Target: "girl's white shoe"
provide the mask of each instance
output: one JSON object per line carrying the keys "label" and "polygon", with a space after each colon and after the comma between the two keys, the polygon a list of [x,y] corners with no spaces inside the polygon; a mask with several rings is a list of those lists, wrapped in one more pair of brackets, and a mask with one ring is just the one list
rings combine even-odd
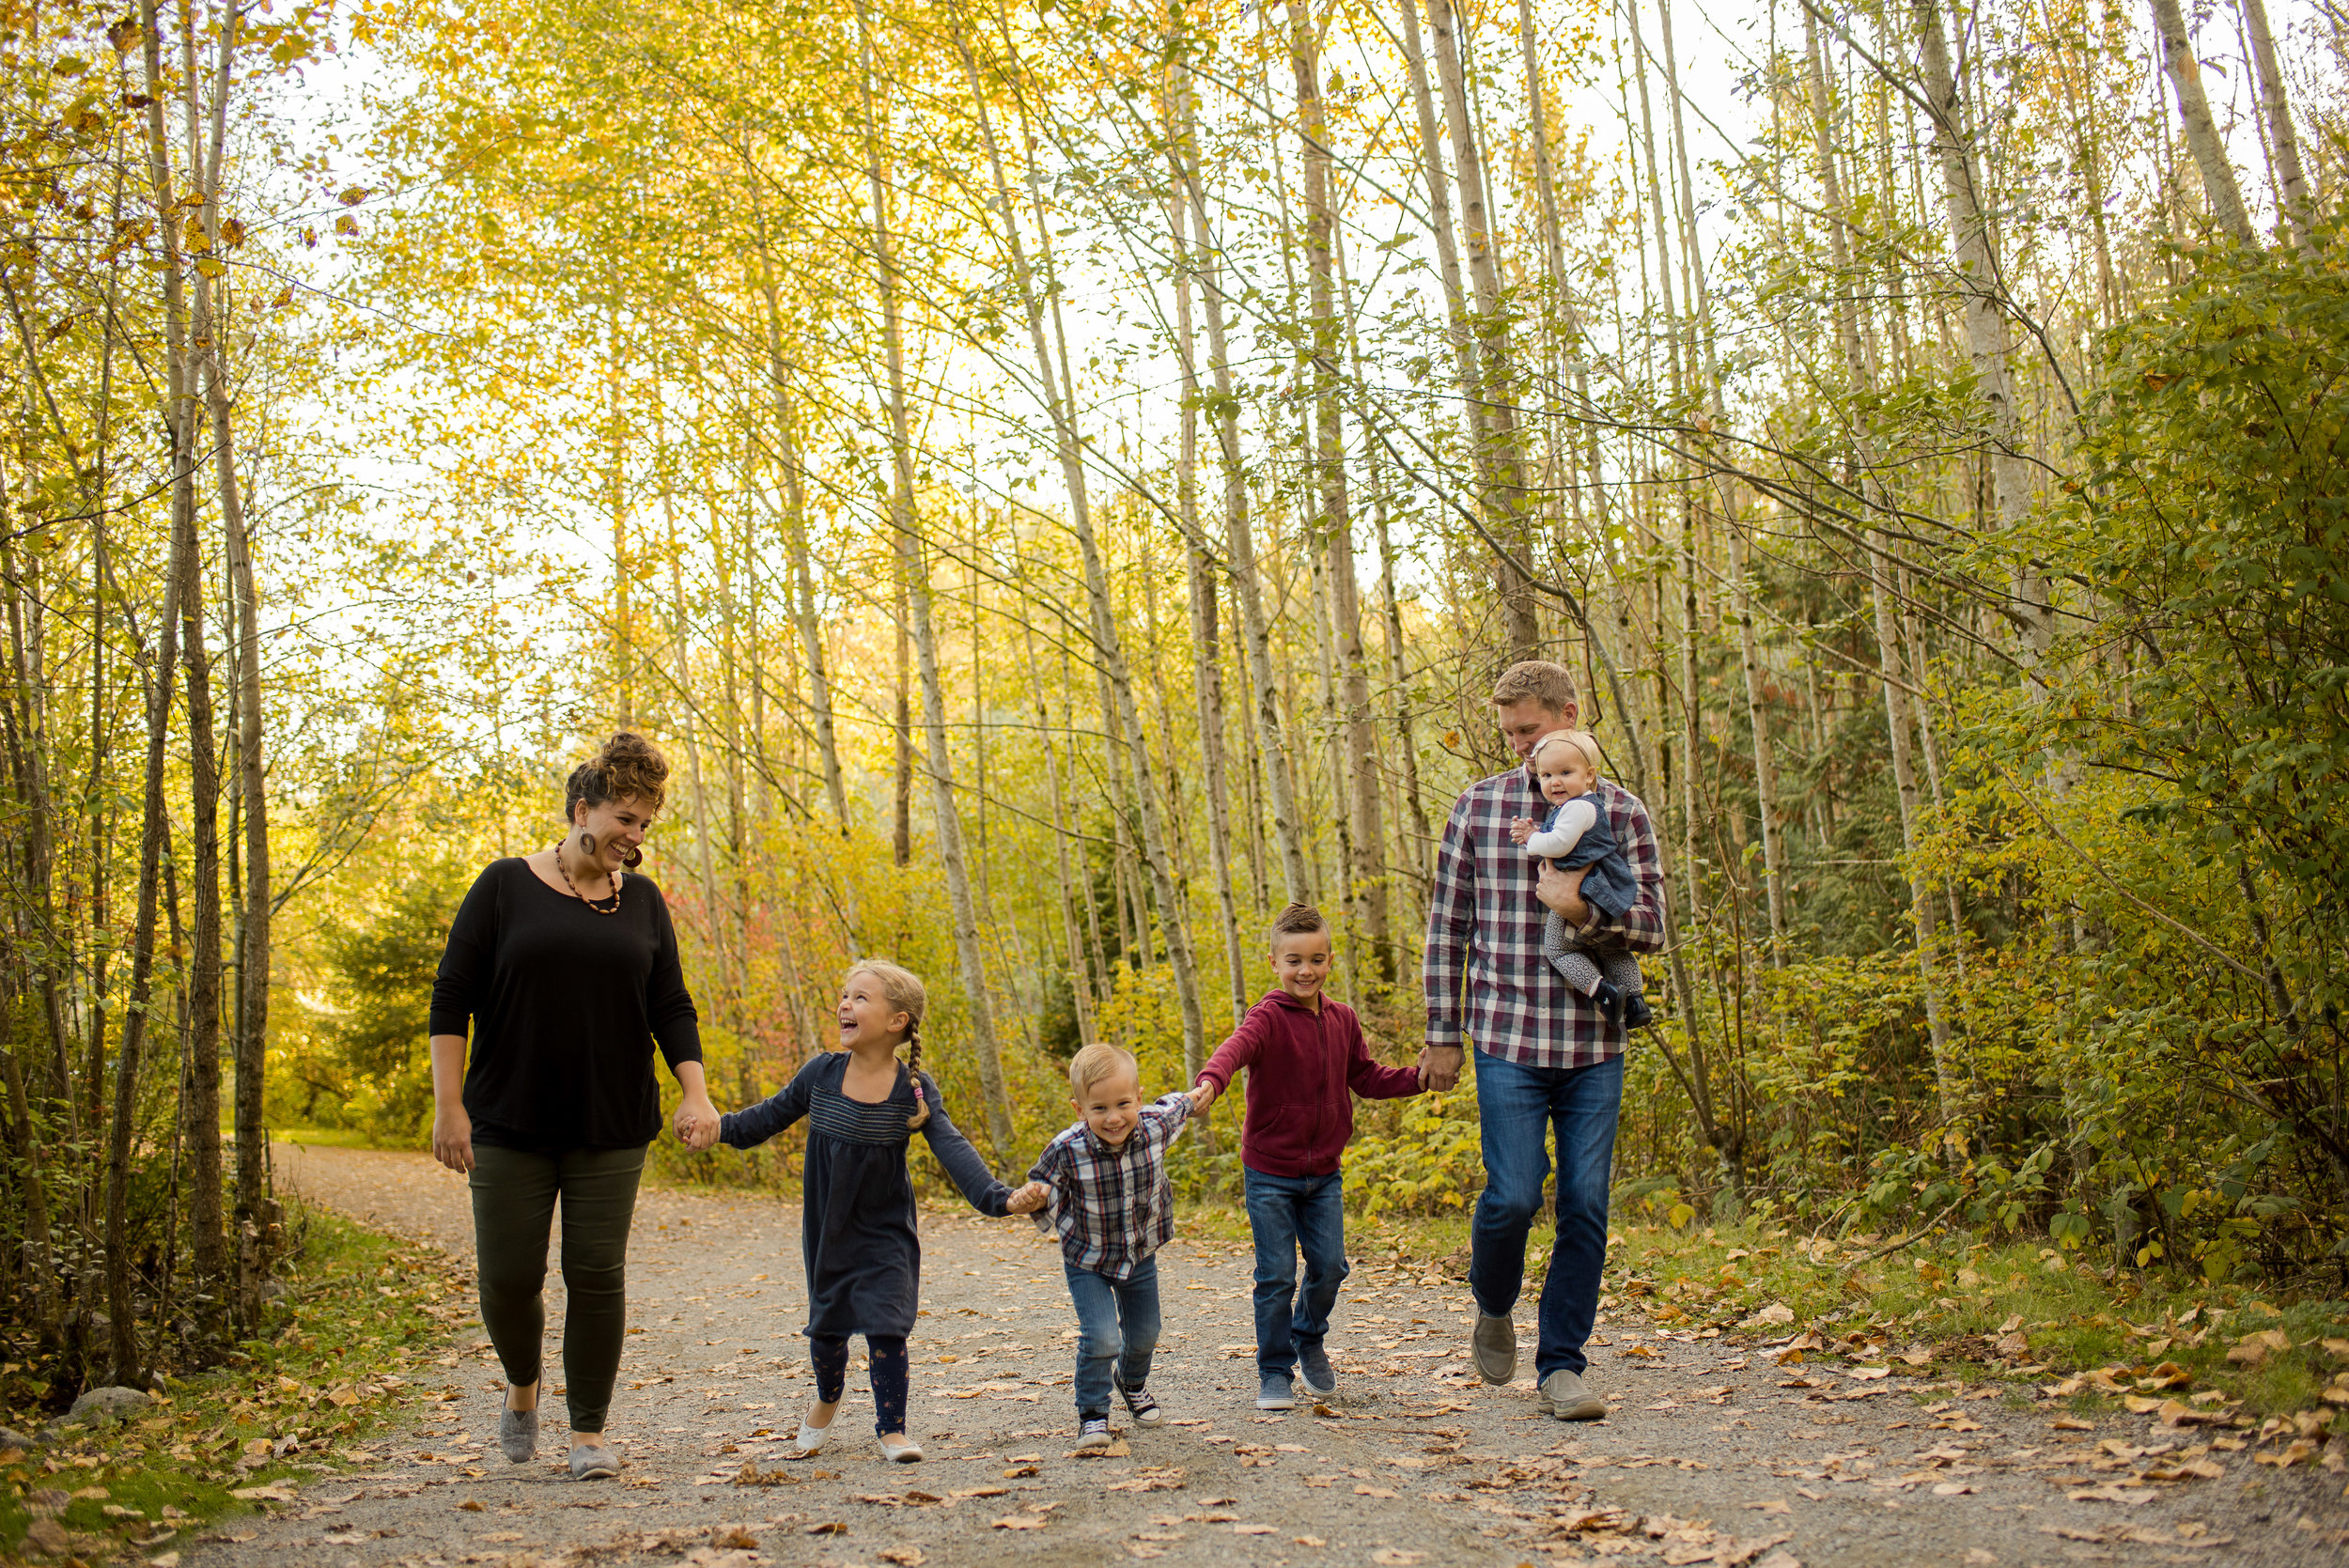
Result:
{"label": "girl's white shoe", "polygon": [[802,1456],[815,1454],[825,1447],[831,1433],[831,1426],[818,1427],[811,1425],[803,1419],[800,1424],[796,1441],[796,1452]]}
{"label": "girl's white shoe", "polygon": [[879,1447],[885,1458],[892,1463],[909,1464],[924,1460],[924,1452],[917,1440],[884,1434],[879,1436]]}

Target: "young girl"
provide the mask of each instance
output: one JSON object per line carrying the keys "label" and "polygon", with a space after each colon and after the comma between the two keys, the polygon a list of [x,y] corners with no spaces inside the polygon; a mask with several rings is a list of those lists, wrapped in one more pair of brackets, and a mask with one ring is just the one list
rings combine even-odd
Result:
{"label": "young girl", "polygon": [[[964,1197],[983,1214],[1028,1213],[1038,1205],[1034,1197],[1016,1202],[946,1115],[934,1081],[920,1070],[919,1029],[926,996],[919,977],[895,964],[867,958],[854,964],[845,976],[837,1011],[841,1050],[817,1056],[780,1093],[755,1106],[710,1121],[679,1117],[678,1132],[696,1149],[721,1141],[736,1148],[754,1147],[805,1116],[811,1124],[804,1163],[802,1244],[810,1318],[806,1330],[818,1397],[800,1425],[798,1446],[803,1455],[824,1448],[844,1390],[850,1334],[866,1336],[879,1448],[897,1464],[920,1461],[924,1452],[905,1432],[910,1367],[906,1341],[916,1316],[920,1250],[907,1151],[912,1132],[920,1130]],[[910,1047],[907,1063],[895,1060],[899,1046]]]}
{"label": "young girl", "polygon": [[[1620,921],[1637,895],[1637,881],[1610,830],[1598,787],[1600,773],[1598,741],[1585,730],[1559,730],[1541,737],[1528,757],[1550,809],[1538,830],[1531,818],[1513,818],[1510,836],[1531,856],[1549,860],[1562,871],[1584,870],[1579,895],[1608,922]],[[1652,1021],[1638,961],[1619,939],[1586,941],[1569,930],[1563,919],[1552,910],[1545,921],[1544,955],[1572,987],[1597,1001],[1615,1029],[1642,1027]]]}

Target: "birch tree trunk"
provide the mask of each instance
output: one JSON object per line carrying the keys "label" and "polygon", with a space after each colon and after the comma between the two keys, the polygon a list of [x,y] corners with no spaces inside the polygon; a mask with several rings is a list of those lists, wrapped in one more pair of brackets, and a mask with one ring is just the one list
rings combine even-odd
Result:
{"label": "birch tree trunk", "polygon": [[[1993,246],[1962,99],[1953,74],[1938,0],[1912,0],[1924,84],[1942,177],[1945,215],[1963,294],[1968,345],[1985,414],[1985,427],[1999,527],[2010,530],[2027,520],[2032,488],[2008,368],[2009,339],[2004,312],[2006,290]],[[2015,608],[2025,624],[2026,653],[2033,664],[2045,659],[2054,640],[2048,584],[2037,571],[2026,566],[2016,571]],[[2174,13],[2176,0],[2155,0],[2170,6]]]}
{"label": "birch tree trunk", "polygon": [[[2238,243],[2253,246],[2258,241],[2236,177],[2205,96],[2190,34],[2177,0],[2152,0],[2152,10],[2165,68],[2177,99],[2185,135],[2199,173],[2211,216],[2220,229]],[[1932,8],[1934,0],[1916,0],[1921,16]]]}
{"label": "birch tree trunk", "polygon": [[1186,579],[1192,639],[1195,700],[1204,768],[1211,867],[1215,878],[1235,1028],[1249,1005],[1245,964],[1232,879],[1217,589],[1199,513],[1197,467],[1200,389],[1194,352],[1192,275],[1198,260],[1190,243],[1179,144],[1183,117],[1177,102],[1185,85],[1179,74],[1171,79],[1165,105],[1169,135],[1168,151],[1174,180],[1167,206],[1170,235],[1175,257],[1175,337],[1183,391],[1177,455],[1177,505],[1185,534]]}
{"label": "birch tree trunk", "polygon": [[932,622],[927,564],[916,507],[910,417],[906,386],[900,287],[891,227],[890,194],[873,99],[873,43],[868,5],[860,0],[857,8],[863,65],[861,98],[874,259],[882,314],[892,460],[891,520],[905,583],[919,668],[941,869],[946,880],[960,973],[972,1017],[972,1046],[987,1108],[989,1141],[999,1162],[1013,1151],[1015,1137],[995,1030],[993,1009],[974,909],[946,735],[944,707]]}
{"label": "birch tree trunk", "polygon": [[[203,640],[202,565],[195,529],[198,396],[190,333],[181,197],[175,185],[163,112],[170,94],[162,65],[162,37],[155,0],[140,0],[149,178],[163,256],[167,432],[172,442],[170,572],[184,645],[194,906],[184,986],[189,1019],[190,1078],[181,1118],[189,1157],[190,1211],[194,1267],[201,1280],[216,1285],[226,1281],[229,1266],[223,1200],[223,1160],[219,1129],[221,953],[217,810],[219,781],[209,664]],[[193,37],[183,38],[184,69],[193,76]]]}
{"label": "birch tree trunk", "polygon": [[1470,114],[1455,10],[1451,0],[1427,0],[1429,22],[1460,194],[1468,268],[1476,303],[1474,321],[1478,346],[1478,390],[1497,512],[1493,532],[1502,544],[1505,559],[1496,563],[1495,588],[1503,611],[1505,643],[1511,661],[1540,658],[1540,633],[1533,591],[1529,582],[1532,520],[1537,506],[1524,488],[1525,450],[1517,416],[1517,386],[1477,132]]}
{"label": "birch tree trunk", "polygon": [[2264,0],[2238,0],[2257,76],[2263,114],[2265,118],[2280,222],[2286,238],[2296,246],[2307,243],[2307,227],[2312,213],[2307,180],[2286,88],[2270,29]]}
{"label": "birch tree trunk", "polygon": [[1321,88],[1315,28],[1310,0],[1290,0],[1290,38],[1302,152],[1315,429],[1315,473],[1321,543],[1326,561],[1345,743],[1351,781],[1331,778],[1331,787],[1349,789],[1347,863],[1343,872],[1359,925],[1365,932],[1374,980],[1381,993],[1394,983],[1377,758],[1352,536],[1342,417],[1343,323],[1336,298],[1335,225],[1330,189],[1331,152]]}

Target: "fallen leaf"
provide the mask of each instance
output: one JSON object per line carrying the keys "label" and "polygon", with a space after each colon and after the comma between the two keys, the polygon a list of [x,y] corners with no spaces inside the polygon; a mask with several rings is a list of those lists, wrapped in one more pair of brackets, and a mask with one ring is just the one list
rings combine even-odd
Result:
{"label": "fallen leaf", "polygon": [[2095,1429],[2092,1422],[2067,1416],[2059,1418],[2050,1423],[2053,1430],[2061,1431],[2091,1432]]}
{"label": "fallen leaf", "polygon": [[1397,1496],[1396,1491],[1391,1488],[1379,1487],[1363,1484],[1358,1484],[1354,1489],[1355,1495],[1383,1499],[1394,1499]]}
{"label": "fallen leaf", "polygon": [[1803,1568],[1802,1562],[1793,1555],[1781,1547],[1771,1551],[1752,1564],[1752,1568]]}
{"label": "fallen leaf", "polygon": [[1935,1496],[1951,1497],[1975,1493],[1975,1488],[1971,1483],[1963,1482],[1942,1482],[1935,1484],[1931,1489]]}
{"label": "fallen leaf", "polygon": [[150,1568],[178,1568],[180,1561],[180,1553],[173,1551],[147,1560]]}
{"label": "fallen leaf", "polygon": [[1307,1535],[1303,1535],[1293,1538],[1294,1545],[1311,1547],[1320,1547],[1327,1545],[1326,1540],[1318,1536]]}
{"label": "fallen leaf", "polygon": [[880,1560],[897,1565],[901,1568],[919,1568],[927,1559],[922,1547],[910,1545],[885,1548],[876,1554]]}
{"label": "fallen leaf", "polygon": [[810,1535],[844,1535],[848,1533],[848,1527],[842,1521],[828,1521],[807,1525],[803,1529],[803,1533]]}
{"label": "fallen leaf", "polygon": [[712,1534],[711,1545],[723,1549],[757,1550],[760,1542],[744,1527],[737,1525],[722,1527]]}
{"label": "fallen leaf", "polygon": [[1773,1498],[1747,1503],[1741,1506],[1746,1510],[1762,1512],[1767,1514],[1787,1514],[1791,1512],[1791,1507],[1785,1500]]}
{"label": "fallen leaf", "polygon": [[1405,1568],[1424,1562],[1427,1559],[1424,1552],[1405,1550],[1393,1548],[1382,1548],[1371,1554],[1373,1562],[1393,1568]]}
{"label": "fallen leaf", "polygon": [[2157,1495],[2153,1489],[2140,1487],[2135,1488],[2115,1483],[2071,1491],[2066,1494],[2068,1498],[2075,1501],[2108,1501],[2130,1507],[2140,1505]]}
{"label": "fallen leaf", "polygon": [[1795,1321],[1796,1313],[1782,1303],[1773,1302],[1764,1306],[1745,1320],[1746,1324],[1754,1326],[1789,1324]]}
{"label": "fallen leaf", "polygon": [[479,1500],[468,1498],[461,1501],[457,1505],[459,1510],[469,1512],[477,1513],[484,1512],[484,1506]]}
{"label": "fallen leaf", "polygon": [[1264,1525],[1237,1523],[1232,1526],[1234,1534],[1247,1536],[1268,1535],[1274,1533],[1274,1527]]}
{"label": "fallen leaf", "polygon": [[2137,1387],[2142,1391],[2156,1391],[2187,1386],[2192,1382],[2191,1373],[2174,1361],[2165,1361],[2155,1367],[2148,1376],[2137,1380]]}
{"label": "fallen leaf", "polygon": [[2160,1482],[2198,1479],[2219,1479],[2225,1474],[2224,1467],[2205,1458],[2196,1458],[2169,1465],[2158,1465],[2149,1467],[2140,1473],[2140,1479]]}
{"label": "fallen leaf", "polygon": [[1034,1515],[1014,1515],[995,1519],[992,1523],[994,1529],[1022,1530],[1043,1529],[1047,1522],[1046,1517]]}
{"label": "fallen leaf", "polygon": [[1874,1380],[1885,1378],[1890,1374],[1890,1368],[1887,1366],[1858,1366],[1848,1368],[1845,1374],[1851,1378],[1862,1380]]}

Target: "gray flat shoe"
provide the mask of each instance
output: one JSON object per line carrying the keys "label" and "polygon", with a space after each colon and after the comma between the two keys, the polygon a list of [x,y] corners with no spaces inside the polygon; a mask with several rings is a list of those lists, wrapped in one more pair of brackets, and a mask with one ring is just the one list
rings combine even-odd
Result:
{"label": "gray flat shoe", "polygon": [[1472,1336],[1472,1359],[1481,1377],[1488,1384],[1497,1386],[1508,1383],[1513,1378],[1517,1363],[1517,1335],[1513,1320],[1509,1317],[1486,1315],[1480,1309]]}
{"label": "gray flat shoe", "polygon": [[621,1464],[615,1453],[598,1439],[582,1446],[574,1447],[569,1456],[569,1470],[574,1482],[616,1477]]}
{"label": "gray flat shoe", "polygon": [[1537,1397],[1537,1406],[1541,1412],[1561,1421],[1578,1421],[1601,1420],[1608,1414],[1608,1407],[1602,1398],[1587,1389],[1578,1374],[1560,1368],[1542,1381]]}
{"label": "gray flat shoe", "polygon": [[537,1410],[517,1411],[509,1408],[502,1408],[498,1440],[501,1450],[509,1462],[517,1465],[530,1462],[536,1456],[539,1425]]}

